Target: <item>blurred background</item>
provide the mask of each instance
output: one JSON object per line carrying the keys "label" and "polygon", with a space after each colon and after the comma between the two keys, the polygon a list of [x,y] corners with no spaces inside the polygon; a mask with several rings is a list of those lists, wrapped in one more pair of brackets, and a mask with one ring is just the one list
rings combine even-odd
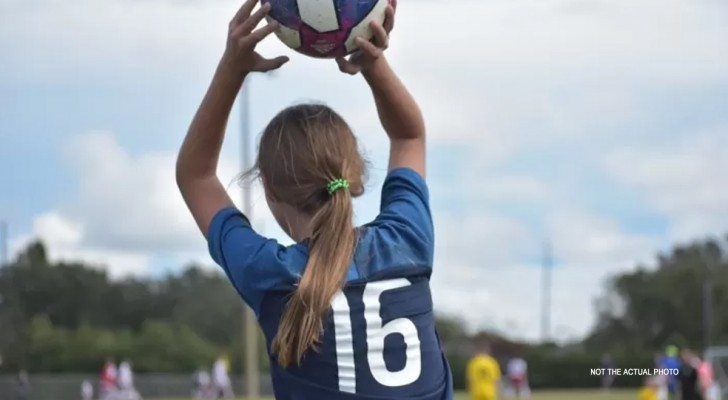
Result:
{"label": "blurred background", "polygon": [[[728,339],[728,2],[715,0],[400,0],[388,58],[421,104],[429,128],[428,173],[437,238],[433,289],[441,332],[458,388],[465,387],[464,369],[476,343],[487,341],[502,365],[516,355],[527,360],[534,398],[634,398],[642,377],[615,377],[613,394],[589,391],[604,383],[589,370],[604,365],[605,355],[621,368],[653,367],[655,354],[670,345],[716,354],[716,377],[724,379]],[[77,399],[84,379],[97,389],[106,358],[131,361],[138,391],[145,397],[189,398],[195,370],[210,370],[217,359],[227,360],[235,394],[248,392],[243,378],[245,354],[242,302],[211,259],[173,181],[175,155],[223,50],[228,21],[241,4],[230,0],[75,0],[0,0],[0,357],[0,400],[22,397],[26,371],[30,399]],[[364,80],[339,73],[334,62],[301,57],[271,37],[260,46],[266,56],[291,55],[292,61],[274,75],[255,75],[249,82],[249,99],[238,103],[229,125],[220,174],[235,199],[243,199],[235,177],[241,170],[242,116],[246,114],[252,142],[270,118],[283,107],[313,98],[329,104],[351,123],[372,163],[367,194],[357,203],[357,221],[363,223],[376,216],[388,148]],[[288,242],[267,209],[260,187],[251,187],[254,226],[262,233]],[[271,394],[263,350],[257,352],[261,395]]]}

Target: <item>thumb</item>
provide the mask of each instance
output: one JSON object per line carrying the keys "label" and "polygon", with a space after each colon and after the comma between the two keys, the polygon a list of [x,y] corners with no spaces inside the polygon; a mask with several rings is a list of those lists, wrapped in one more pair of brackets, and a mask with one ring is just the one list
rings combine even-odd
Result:
{"label": "thumb", "polygon": [[266,72],[274,70],[279,68],[289,61],[289,58],[286,56],[281,56],[271,59],[262,59],[259,64],[259,70],[262,72]]}
{"label": "thumb", "polygon": [[359,72],[359,68],[354,64],[342,57],[337,57],[336,62],[338,66],[340,71],[349,74],[353,75]]}

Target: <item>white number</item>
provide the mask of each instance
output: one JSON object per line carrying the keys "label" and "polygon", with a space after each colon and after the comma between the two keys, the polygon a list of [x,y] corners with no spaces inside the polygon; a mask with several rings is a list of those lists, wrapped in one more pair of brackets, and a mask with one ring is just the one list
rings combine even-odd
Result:
{"label": "white number", "polygon": [[[395,387],[404,386],[415,382],[421,374],[421,355],[420,344],[417,329],[413,322],[406,318],[398,318],[383,325],[380,313],[381,306],[380,296],[386,291],[408,286],[410,282],[404,278],[386,281],[370,282],[364,289],[363,298],[368,352],[367,359],[371,373],[375,380],[384,386]],[[351,325],[349,304],[343,292],[339,292],[335,297],[332,303],[338,368],[339,374],[339,390],[351,393],[356,393],[356,379],[354,357],[353,337]],[[406,345],[406,362],[404,367],[397,371],[391,371],[387,368],[384,358],[384,348],[385,338],[392,334],[400,334],[403,338]]]}
{"label": "white number", "polygon": [[339,384],[339,390],[345,392],[352,393],[356,393],[356,378],[352,327],[350,317],[350,308],[346,297],[343,292],[339,291],[332,301],[333,318],[334,322]]}

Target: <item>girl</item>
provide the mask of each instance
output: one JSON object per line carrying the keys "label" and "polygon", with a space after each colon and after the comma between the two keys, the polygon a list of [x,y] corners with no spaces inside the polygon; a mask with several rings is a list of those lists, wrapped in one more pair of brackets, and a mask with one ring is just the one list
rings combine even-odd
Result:
{"label": "girl", "polygon": [[357,40],[361,50],[349,59],[336,59],[341,71],[351,74],[361,73],[371,88],[383,128],[391,140],[389,171],[382,190],[381,212],[373,222],[354,228],[352,199],[364,193],[365,162],[359,152],[357,140],[347,123],[329,107],[307,103],[284,109],[263,129],[255,171],[262,181],[268,205],[280,226],[297,244],[285,247],[256,233],[245,216],[236,209],[215,173],[228,115],[248,73],[269,71],[280,67],[289,59],[282,57],[267,60],[255,51],[256,44],[278,28],[276,22],[255,30],[271,8],[266,4],[253,13],[257,0],[247,0],[230,24],[227,48],[181,148],[177,164],[177,181],[181,192],[197,224],[207,238],[211,256],[221,266],[240,295],[255,312],[266,337],[274,392],[277,399],[424,399],[439,400],[452,398],[451,376],[435,328],[429,281],[432,267],[434,239],[425,174],[425,126],[418,106],[382,56],[394,21],[394,5],[388,8],[385,25],[371,24],[376,35],[374,41]]}

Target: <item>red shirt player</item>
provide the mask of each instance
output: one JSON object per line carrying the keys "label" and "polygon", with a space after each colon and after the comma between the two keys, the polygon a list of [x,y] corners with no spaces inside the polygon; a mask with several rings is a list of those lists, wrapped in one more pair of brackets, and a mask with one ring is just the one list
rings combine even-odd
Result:
{"label": "red shirt player", "polygon": [[100,378],[100,393],[102,398],[104,398],[115,392],[117,388],[117,369],[112,359],[107,359],[106,363],[102,367]]}

